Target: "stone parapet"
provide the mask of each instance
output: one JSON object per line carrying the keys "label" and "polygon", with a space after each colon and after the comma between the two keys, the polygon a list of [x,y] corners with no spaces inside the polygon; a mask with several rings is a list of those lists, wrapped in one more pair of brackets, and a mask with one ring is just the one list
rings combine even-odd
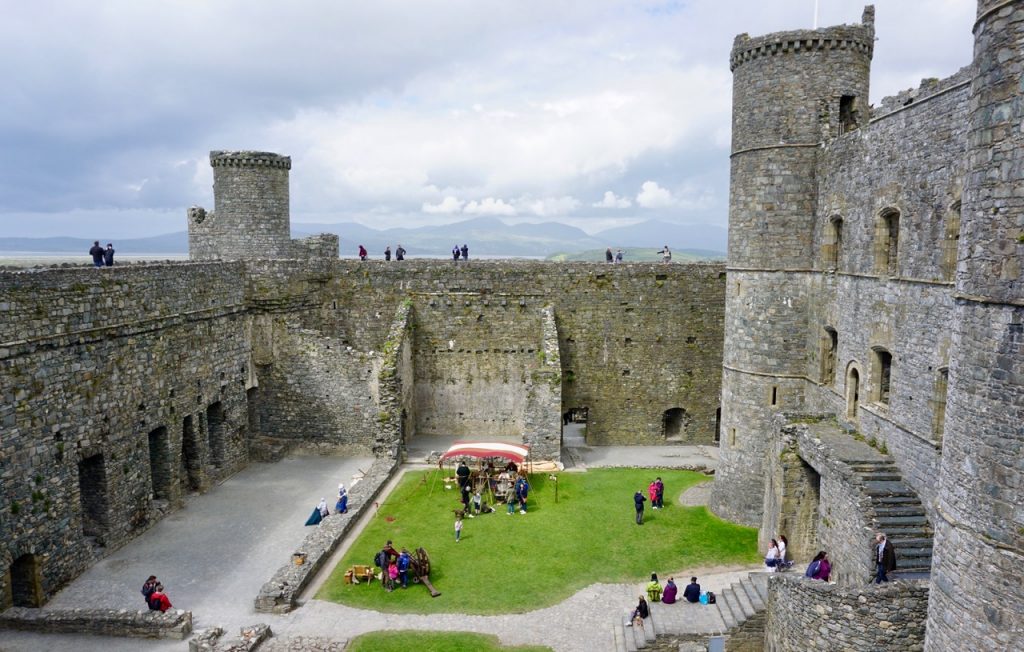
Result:
{"label": "stone parapet", "polygon": [[291,169],[291,157],[268,152],[252,151],[224,151],[216,150],[210,152],[210,163],[212,167],[268,167],[289,170]]}
{"label": "stone parapet", "polygon": [[152,611],[136,611],[125,609],[101,609],[45,610],[17,607],[13,607],[0,613],[0,628],[31,632],[81,634],[138,638],[174,639],[183,640],[191,634],[193,618],[191,611],[171,609],[166,612]]}
{"label": "stone parapet", "polygon": [[913,652],[923,649],[929,589],[925,582],[891,582],[886,584],[855,587],[843,587],[793,574],[775,574],[770,577],[765,636],[765,648],[778,652],[803,652],[813,650],[832,652]]}

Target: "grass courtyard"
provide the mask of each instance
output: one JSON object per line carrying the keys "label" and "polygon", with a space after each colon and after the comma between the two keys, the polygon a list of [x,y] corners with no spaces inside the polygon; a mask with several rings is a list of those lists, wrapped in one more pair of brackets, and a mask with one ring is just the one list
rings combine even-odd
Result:
{"label": "grass courtyard", "polygon": [[399,631],[395,632],[372,632],[352,639],[345,652],[407,652],[412,649],[421,652],[551,652],[551,648],[538,646],[524,646],[506,647],[501,645],[496,637],[479,634],[465,633],[430,632]]}
{"label": "grass courtyard", "polygon": [[[545,473],[530,477],[529,514],[508,516],[502,504],[495,513],[464,520],[461,543],[455,542],[453,510],[460,507],[457,489],[445,490],[439,470],[407,473],[319,591],[316,597],[353,606],[397,613],[431,613],[454,612],[476,614],[518,613],[553,605],[593,582],[641,582],[654,570],[664,580],[669,573],[699,566],[757,562],[756,530],[722,521],[702,507],[682,507],[676,502],[681,491],[708,478],[699,473],[669,470],[605,468],[581,473],[558,473],[556,504],[555,484]],[[432,599],[424,586],[410,583],[409,589],[385,593],[379,583],[347,585],[342,578],[352,564],[371,564],[375,554],[389,538],[397,549],[424,547],[431,557],[431,582],[443,595]],[[652,510],[648,503],[643,527],[635,525],[632,495],[639,489],[643,490],[658,475],[666,484],[665,510]]]}

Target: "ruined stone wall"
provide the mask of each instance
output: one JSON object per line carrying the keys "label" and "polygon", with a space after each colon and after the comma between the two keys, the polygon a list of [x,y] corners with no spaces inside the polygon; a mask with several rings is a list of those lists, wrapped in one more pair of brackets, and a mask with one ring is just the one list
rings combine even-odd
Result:
{"label": "ruined stone wall", "polygon": [[[87,567],[93,560],[141,532],[179,503],[184,493],[204,488],[239,469],[247,460],[247,387],[250,381],[248,332],[238,264],[175,264],[101,269],[77,269],[0,273],[0,384],[4,395],[0,407],[0,563],[0,584],[10,581],[9,569],[37,568],[40,598],[45,598]],[[13,586],[0,586],[4,602],[30,600],[32,588],[15,577]]]}
{"label": "ruined stone wall", "polygon": [[[563,408],[589,408],[588,441],[595,444],[664,442],[663,412],[678,407],[685,411],[679,433],[671,439],[685,444],[714,442],[719,389],[724,280],[722,266],[641,264],[618,265],[493,261],[456,265],[443,261],[417,260],[400,263],[333,261],[317,317],[321,330],[362,351],[380,350],[397,304],[408,296],[414,302],[414,367],[417,380],[434,389],[417,389],[417,425],[437,432],[489,434],[506,434],[516,429],[483,421],[497,406],[503,415],[522,414],[525,392],[505,397],[505,379],[523,389],[523,380],[542,363],[541,311],[550,304],[557,327],[562,370],[561,387]],[[462,392],[448,392],[449,380],[460,384]],[[458,413],[475,415],[460,425]],[[431,421],[445,416],[450,422],[436,425]]]}
{"label": "ruined stone wall", "polygon": [[923,649],[929,590],[924,583],[904,582],[865,586],[846,587],[808,579],[796,574],[776,574],[770,578],[764,650],[771,652],[802,652],[808,650],[859,652],[867,650],[882,652],[907,652]]}

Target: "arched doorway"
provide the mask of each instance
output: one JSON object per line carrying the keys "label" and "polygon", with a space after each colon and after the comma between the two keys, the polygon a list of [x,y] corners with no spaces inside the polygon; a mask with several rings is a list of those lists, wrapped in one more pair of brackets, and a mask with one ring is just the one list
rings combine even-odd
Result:
{"label": "arched doorway", "polygon": [[667,441],[682,441],[687,439],[691,418],[684,408],[676,407],[666,410],[663,414],[663,435]]}
{"label": "arched doorway", "polygon": [[846,388],[847,418],[854,420],[857,418],[857,410],[859,402],[859,372],[856,367],[852,366],[848,369],[847,375]]}
{"label": "arched doorway", "polygon": [[589,416],[589,410],[587,407],[572,408],[562,414],[562,447],[580,447],[586,445],[587,424]]}
{"label": "arched doorway", "polygon": [[41,583],[41,576],[37,556],[33,554],[25,554],[14,560],[10,567],[11,597],[13,606],[37,608],[43,605],[43,595]]}

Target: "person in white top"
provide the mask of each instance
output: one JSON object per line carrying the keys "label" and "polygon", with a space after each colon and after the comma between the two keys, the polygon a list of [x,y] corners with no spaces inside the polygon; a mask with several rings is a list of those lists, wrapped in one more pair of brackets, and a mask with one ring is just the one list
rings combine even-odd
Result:
{"label": "person in white top", "polygon": [[786,553],[788,542],[784,535],[778,535],[779,562],[777,568],[780,570],[784,570],[791,565],[787,560],[787,553]]}
{"label": "person in white top", "polygon": [[770,546],[765,557],[765,564],[768,568],[770,572],[776,572],[778,567],[780,557],[779,556],[779,546],[776,539],[771,539]]}

